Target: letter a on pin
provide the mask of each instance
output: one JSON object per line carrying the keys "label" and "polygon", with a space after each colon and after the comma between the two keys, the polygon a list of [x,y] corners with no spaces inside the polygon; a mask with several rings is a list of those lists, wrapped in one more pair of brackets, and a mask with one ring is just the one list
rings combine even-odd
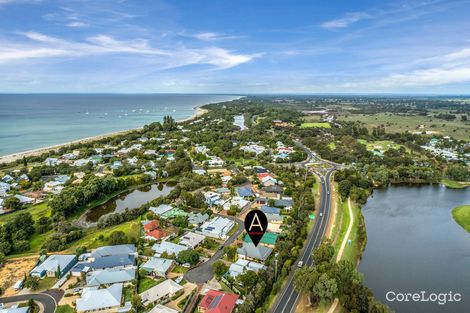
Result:
{"label": "letter a on pin", "polygon": [[245,229],[252,241],[255,246],[257,246],[261,240],[267,228],[268,222],[266,215],[262,211],[258,210],[251,210],[246,216],[244,223]]}

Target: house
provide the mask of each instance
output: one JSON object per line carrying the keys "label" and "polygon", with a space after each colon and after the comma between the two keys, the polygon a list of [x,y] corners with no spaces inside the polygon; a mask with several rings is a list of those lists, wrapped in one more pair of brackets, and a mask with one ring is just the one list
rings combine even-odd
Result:
{"label": "house", "polygon": [[9,190],[10,190],[11,186],[9,183],[1,182],[0,183],[0,190],[5,192]]}
{"label": "house", "polygon": [[101,285],[108,285],[118,283],[123,283],[125,284],[130,282],[135,279],[136,275],[136,268],[129,268],[127,269],[107,269],[99,270],[91,272],[86,275],[86,283],[88,287],[97,287]]}
{"label": "house", "polygon": [[6,174],[8,175],[3,176],[1,180],[5,183],[9,183],[9,184],[13,182],[14,180],[14,178],[10,175]]}
{"label": "house", "polygon": [[282,208],[286,210],[291,210],[293,205],[293,203],[292,199],[288,199],[285,198],[276,200],[275,199],[274,206]]}
{"label": "house", "polygon": [[208,172],[206,170],[202,169],[193,169],[192,172],[199,175],[204,175]]}
{"label": "house", "polygon": [[23,181],[28,181],[30,180],[28,176],[29,175],[23,174],[19,176],[17,180],[18,182]]}
{"label": "house", "polygon": [[2,305],[4,303],[1,303],[0,306],[0,313],[28,313],[30,310],[28,306],[24,307],[16,307],[16,305],[9,308],[3,308]]}
{"label": "house", "polygon": [[161,283],[147,290],[140,294],[141,299],[144,306],[145,306],[151,303],[155,303],[160,302],[164,300],[169,299],[178,293],[183,291],[183,287],[172,280],[168,279]]}
{"label": "house", "polygon": [[122,167],[122,162],[118,160],[116,161],[114,161],[112,165],[109,167],[113,170],[118,169],[121,167]]}
{"label": "house", "polygon": [[242,247],[237,249],[237,253],[239,257],[239,258],[243,259],[254,260],[258,260],[265,261],[273,251],[272,249],[262,245],[259,245],[255,247],[253,243],[248,243],[244,242]]}
{"label": "house", "polygon": [[166,306],[159,304],[158,304],[147,313],[178,313],[178,311],[170,308]]}
{"label": "house", "polygon": [[[273,248],[274,247],[276,243],[278,238],[278,234],[270,232],[265,232],[262,237],[260,241],[260,244],[263,244]],[[248,234],[246,234],[244,238],[244,242],[248,243],[252,243],[252,241]]]}
{"label": "house", "polygon": [[143,269],[148,272],[160,277],[166,277],[166,275],[169,270],[173,265],[174,264],[174,260],[162,258],[154,257],[150,257],[145,263],[140,266],[141,269]]}
{"label": "house", "polygon": [[271,176],[267,176],[263,178],[262,177],[261,182],[264,187],[273,186],[277,185],[278,183],[277,179],[276,179]]}
{"label": "house", "polygon": [[250,187],[238,187],[237,189],[236,187],[236,192],[239,197],[244,197],[242,198],[251,197],[255,196],[255,195]]}
{"label": "house", "polygon": [[77,156],[75,154],[71,153],[66,153],[62,155],[62,159],[63,158],[67,160],[73,160],[77,158]]}
{"label": "house", "polygon": [[198,312],[211,313],[231,313],[234,309],[239,296],[235,294],[210,289],[206,294],[201,300],[198,307]]}
{"label": "house", "polygon": [[256,174],[262,173],[266,173],[268,172],[267,169],[261,166],[255,166],[254,165],[253,170]]}
{"label": "house", "polygon": [[265,214],[267,218],[269,223],[271,223],[282,224],[283,220],[283,216],[281,215],[280,214],[280,209],[278,208],[266,206],[262,206],[260,210]]}
{"label": "house", "polygon": [[234,278],[248,270],[255,271],[255,272],[261,269],[265,269],[266,267],[265,265],[252,261],[250,261],[242,259],[238,259],[236,262],[231,264],[229,268],[228,275],[229,275]]}
{"label": "house", "polygon": [[50,158],[46,158],[45,162],[44,160],[45,165],[50,166],[55,166],[61,163],[59,159],[57,158],[52,158],[48,157]]}
{"label": "house", "polygon": [[220,157],[214,156],[208,156],[209,159],[205,161],[205,165],[206,164],[210,167],[220,167],[225,165],[225,163]]}
{"label": "house", "polygon": [[118,312],[121,306],[121,302],[122,294],[123,284],[119,283],[118,284],[114,284],[109,287],[104,289],[100,289],[93,287],[84,288],[80,298],[76,300],[76,309],[77,313],[93,312],[97,311],[109,313],[114,312]]}
{"label": "house", "polygon": [[204,195],[206,201],[208,205],[212,206],[213,205],[219,200],[221,199],[221,198],[220,194],[216,193],[217,192],[207,191],[209,192],[205,192]]}
{"label": "house", "polygon": [[106,257],[113,256],[128,255],[137,256],[136,248],[135,245],[129,244],[121,244],[123,245],[103,246],[96,249],[91,253],[90,258],[96,261],[96,259]]}
{"label": "house", "polygon": [[183,235],[180,239],[179,244],[187,246],[194,249],[196,247],[205,239],[205,236],[200,234],[197,234],[193,232],[187,232],[187,233]]}
{"label": "house", "polygon": [[177,244],[167,241],[162,241],[161,243],[157,243],[152,246],[152,250],[154,250],[157,257],[160,257],[163,253],[167,253],[169,255],[173,255],[177,256],[181,251],[187,250],[190,248],[189,247],[182,245]]}
{"label": "house", "polygon": [[223,239],[227,238],[227,235],[234,225],[234,222],[230,219],[219,216],[203,223],[196,231],[196,232],[206,236]]}
{"label": "house", "polygon": [[165,240],[171,237],[175,233],[169,232],[171,231],[159,229],[159,223],[156,219],[151,221],[144,224],[144,231],[145,235],[144,238],[148,240]]}
{"label": "house", "polygon": [[190,214],[189,212],[188,221],[189,225],[194,225],[192,226],[197,227],[209,219],[209,215],[205,213],[203,214],[199,213],[195,213],[191,212]]}
{"label": "house", "polygon": [[243,209],[250,204],[250,201],[244,199],[240,197],[235,197],[231,199],[223,204],[223,209],[225,210],[229,210],[230,208],[230,207],[234,206],[240,209]]}
{"label": "house", "polygon": [[160,216],[169,211],[173,209],[173,206],[166,204],[162,204],[157,207],[150,207],[149,210],[153,212],[155,214],[159,216]]}
{"label": "house", "polygon": [[33,198],[21,195],[15,195],[16,196],[13,196],[19,200],[21,204],[30,204],[34,203],[35,199]]}
{"label": "house", "polygon": [[39,278],[60,276],[61,277],[71,269],[75,265],[77,261],[77,257],[74,255],[50,255],[45,261],[38,265],[30,272],[30,276]]}
{"label": "house", "polygon": [[87,165],[91,162],[89,159],[79,159],[75,161],[74,160],[73,166],[80,167]]}

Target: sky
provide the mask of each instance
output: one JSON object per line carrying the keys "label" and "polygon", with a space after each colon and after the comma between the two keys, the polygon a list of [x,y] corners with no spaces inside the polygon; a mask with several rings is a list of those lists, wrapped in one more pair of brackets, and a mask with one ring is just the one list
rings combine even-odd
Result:
{"label": "sky", "polygon": [[448,0],[396,0],[388,1],[350,0],[306,1],[250,0],[223,1],[153,0],[0,0],[0,93],[63,92],[184,93],[375,93],[470,94],[470,1]]}

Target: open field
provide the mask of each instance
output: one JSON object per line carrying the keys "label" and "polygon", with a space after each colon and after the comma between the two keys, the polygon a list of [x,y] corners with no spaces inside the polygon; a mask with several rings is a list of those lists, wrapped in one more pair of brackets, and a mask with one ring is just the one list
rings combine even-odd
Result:
{"label": "open field", "polygon": [[460,182],[448,179],[442,179],[441,182],[443,185],[449,188],[458,189],[462,189],[470,186],[470,182]]}
{"label": "open field", "polygon": [[6,262],[4,266],[0,267],[0,288],[5,289],[4,296],[8,296],[13,295],[17,292],[11,287],[19,280],[24,278],[25,274],[29,273],[29,271],[33,269],[37,261],[37,256],[32,256],[30,257],[26,257],[11,259]]}
{"label": "open field", "polygon": [[[460,120],[448,121],[427,116],[396,115],[396,114],[385,113],[373,114],[375,115],[355,114],[344,116],[338,116],[338,120],[343,121],[358,121],[364,123],[369,130],[380,125],[384,125],[387,132],[403,132],[407,131],[414,132],[422,132],[426,131],[437,134],[453,136],[457,139],[468,139],[470,136],[470,123],[466,124]],[[418,128],[420,124],[425,126],[422,128]]]}
{"label": "open field", "polygon": [[46,202],[42,202],[44,203],[37,204],[29,207],[23,210],[16,211],[12,213],[0,215],[0,224],[2,224],[12,220],[15,217],[20,214],[24,212],[29,212],[32,216],[35,221],[44,216],[49,217],[51,212],[51,210],[49,206],[48,206]]}
{"label": "open field", "polygon": [[303,128],[331,128],[331,125],[327,122],[304,122],[306,123],[302,123],[300,127]]}
{"label": "open field", "polygon": [[464,205],[456,207],[452,211],[452,215],[455,221],[463,228],[468,232],[470,233],[470,205]]}

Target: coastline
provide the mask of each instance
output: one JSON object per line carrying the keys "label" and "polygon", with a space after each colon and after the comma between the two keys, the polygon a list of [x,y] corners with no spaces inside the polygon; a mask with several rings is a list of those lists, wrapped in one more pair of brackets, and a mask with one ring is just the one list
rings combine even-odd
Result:
{"label": "coastline", "polygon": [[[119,131],[109,133],[78,139],[68,142],[45,147],[33,149],[25,151],[15,153],[3,156],[0,156],[0,164],[5,163],[10,163],[22,158],[25,157],[37,156],[50,151],[58,149],[62,147],[68,146],[72,144],[82,143],[86,143],[116,136],[126,134],[130,132],[143,129],[143,126],[135,128]],[[198,105],[194,107],[194,113],[190,117],[176,121],[179,123],[190,121],[207,113],[209,110],[205,109]]]}

